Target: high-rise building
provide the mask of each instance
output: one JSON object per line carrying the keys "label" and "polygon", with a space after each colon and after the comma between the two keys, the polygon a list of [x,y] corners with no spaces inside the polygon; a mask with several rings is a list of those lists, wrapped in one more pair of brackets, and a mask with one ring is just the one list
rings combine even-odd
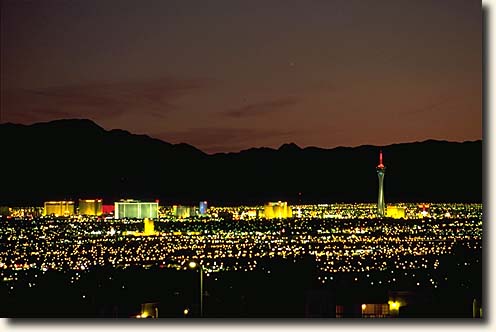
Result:
{"label": "high-rise building", "polygon": [[376,168],[377,173],[378,175],[379,185],[378,198],[377,213],[379,217],[384,217],[385,213],[385,207],[384,194],[383,185],[385,172],[386,168],[383,164],[382,153],[382,151],[380,151],[380,157],[379,164]]}
{"label": "high-rise building", "polygon": [[291,218],[292,216],[292,211],[291,207],[288,206],[287,202],[283,202],[280,201],[276,202],[271,202],[267,203],[264,207],[264,214],[266,219],[283,218]]}
{"label": "high-rise building", "polygon": [[146,218],[144,220],[144,230],[143,234],[148,236],[149,235],[154,235],[155,233],[154,226],[154,222],[152,219]]}
{"label": "high-rise building", "polygon": [[196,208],[193,206],[188,206],[174,205],[172,210],[174,215],[175,216],[182,219],[196,216]]}
{"label": "high-rise building", "polygon": [[201,201],[199,204],[199,214],[201,215],[205,215],[207,214],[207,210],[208,206],[207,201]]}
{"label": "high-rise building", "polygon": [[115,209],[115,205],[113,204],[105,204],[107,205],[102,205],[102,211],[104,215],[108,215],[109,214],[114,213]]}
{"label": "high-rise building", "polygon": [[57,216],[69,216],[74,215],[74,202],[72,201],[49,201],[44,203],[44,216],[52,215]]}
{"label": "high-rise building", "polygon": [[136,317],[138,318],[158,318],[158,303],[145,303],[141,305],[141,314]]}
{"label": "high-rise building", "polygon": [[79,199],[78,209],[79,215],[85,215],[98,216],[102,215],[103,211],[103,205],[102,207],[103,200],[101,199]]}
{"label": "high-rise building", "polygon": [[13,208],[9,208],[11,218],[12,217],[32,218],[36,218],[45,215],[45,208],[43,207],[11,207]]}
{"label": "high-rise building", "polygon": [[114,219],[131,218],[140,219],[149,218],[154,219],[158,218],[158,202],[144,202],[133,200],[123,200],[115,203]]}
{"label": "high-rise building", "polygon": [[389,205],[391,206],[387,206],[386,216],[390,218],[398,219],[402,218],[405,219],[406,217],[406,209],[405,207],[397,206],[393,206]]}

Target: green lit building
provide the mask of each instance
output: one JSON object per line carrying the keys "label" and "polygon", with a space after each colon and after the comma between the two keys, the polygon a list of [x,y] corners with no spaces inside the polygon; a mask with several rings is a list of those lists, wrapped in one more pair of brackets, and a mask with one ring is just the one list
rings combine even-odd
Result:
{"label": "green lit building", "polygon": [[158,218],[158,202],[143,202],[135,200],[122,200],[115,203],[115,211],[114,213],[115,219],[123,219],[127,218],[132,219],[142,219],[147,218],[154,219]]}

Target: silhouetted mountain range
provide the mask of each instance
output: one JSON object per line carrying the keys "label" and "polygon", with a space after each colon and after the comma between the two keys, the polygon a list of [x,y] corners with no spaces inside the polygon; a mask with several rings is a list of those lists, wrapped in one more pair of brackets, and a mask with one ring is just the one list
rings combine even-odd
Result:
{"label": "silhouetted mountain range", "polygon": [[162,204],[195,204],[200,200],[208,200],[210,204],[257,204],[272,200],[309,203],[354,202],[376,202],[378,185],[375,167],[378,163],[379,148],[383,151],[386,173],[384,182],[386,202],[482,202],[482,141],[460,143],[430,140],[422,142],[397,144],[381,147],[374,146],[344,147],[325,149],[314,147],[301,148],[294,144],[284,144],[279,149],[254,148],[235,153],[221,153],[209,155],[187,144],[172,144],[143,135],[135,135],[123,130],[105,130],[90,120],[60,120],[26,126],[8,123],[0,125],[0,140],[2,144],[0,205],[40,204],[45,200],[102,197],[109,203],[119,198],[160,199]]}

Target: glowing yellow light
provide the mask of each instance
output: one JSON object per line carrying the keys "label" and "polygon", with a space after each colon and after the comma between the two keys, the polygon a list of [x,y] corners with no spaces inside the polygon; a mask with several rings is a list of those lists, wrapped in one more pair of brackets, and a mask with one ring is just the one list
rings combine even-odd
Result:
{"label": "glowing yellow light", "polygon": [[400,305],[399,302],[395,301],[388,301],[389,307],[390,305],[390,310],[398,310]]}
{"label": "glowing yellow light", "polygon": [[192,269],[196,268],[197,265],[196,262],[193,261],[189,263],[189,267]]}
{"label": "glowing yellow light", "polygon": [[187,307],[186,309],[184,309],[183,313],[185,314],[183,315],[188,315],[189,311],[189,310]]}
{"label": "glowing yellow light", "polygon": [[144,220],[144,235],[153,235],[155,234],[154,227],[154,223],[152,219],[146,218]]}
{"label": "glowing yellow light", "polygon": [[361,306],[362,310],[365,310],[366,308],[366,304],[362,304]]}

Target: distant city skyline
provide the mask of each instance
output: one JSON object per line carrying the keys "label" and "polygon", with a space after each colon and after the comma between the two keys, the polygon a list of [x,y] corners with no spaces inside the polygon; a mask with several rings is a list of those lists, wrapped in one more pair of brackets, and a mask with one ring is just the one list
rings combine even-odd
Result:
{"label": "distant city skyline", "polygon": [[381,145],[434,139],[462,142],[482,139],[482,15],[480,2],[459,0],[447,2],[433,1],[273,1],[259,5],[246,1],[218,1],[206,4],[188,1],[147,1],[146,5],[131,1],[46,1],[40,2],[1,0],[1,20],[0,121],[28,124],[66,118],[88,118],[107,129],[122,129],[174,143],[188,143],[208,153],[234,152],[253,147],[278,147],[291,141],[301,147],[314,146],[329,148],[340,146]]}

